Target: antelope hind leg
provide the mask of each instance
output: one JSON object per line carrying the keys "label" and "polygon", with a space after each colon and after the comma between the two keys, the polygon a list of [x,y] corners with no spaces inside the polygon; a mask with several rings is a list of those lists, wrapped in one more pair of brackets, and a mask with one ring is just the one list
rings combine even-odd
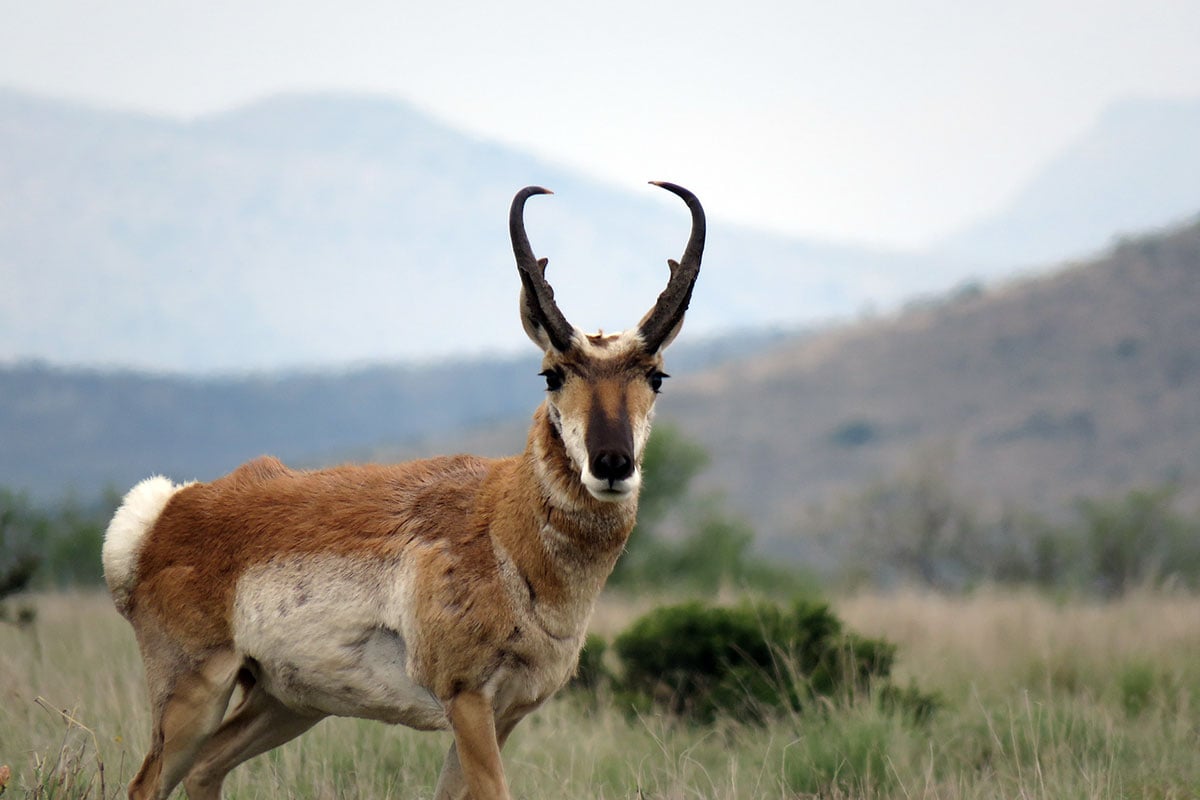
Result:
{"label": "antelope hind leg", "polygon": [[183,781],[189,800],[218,800],[225,777],[236,766],[256,756],[283,744],[306,731],[323,717],[301,715],[287,708],[256,685],[250,688],[241,703],[200,749],[193,767]]}
{"label": "antelope hind leg", "polygon": [[241,661],[234,651],[228,650],[211,655],[197,668],[174,679],[165,697],[156,707],[151,749],[129,788],[130,800],[159,800],[166,798],[188,771],[199,750],[221,723],[236,684]]}

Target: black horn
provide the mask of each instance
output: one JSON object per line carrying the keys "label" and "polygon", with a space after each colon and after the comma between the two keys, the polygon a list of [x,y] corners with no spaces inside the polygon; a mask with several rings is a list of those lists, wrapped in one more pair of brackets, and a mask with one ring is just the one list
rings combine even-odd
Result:
{"label": "black horn", "polygon": [[692,227],[690,236],[681,260],[677,262],[672,259],[668,260],[671,273],[666,289],[661,293],[655,305],[639,325],[646,352],[652,353],[657,352],[679,325],[689,305],[694,285],[699,272],[706,234],[706,225],[704,211],[699,201],[691,191],[672,183],[652,181],[651,183],[675,194],[684,200],[692,214]]}
{"label": "black horn", "polygon": [[524,298],[530,318],[544,329],[552,345],[560,352],[566,352],[570,347],[573,329],[555,303],[553,290],[545,278],[546,259],[535,258],[526,233],[523,218],[525,201],[532,195],[553,194],[550,190],[532,185],[519,191],[514,198],[510,209],[509,226],[513,249],[524,290]]}

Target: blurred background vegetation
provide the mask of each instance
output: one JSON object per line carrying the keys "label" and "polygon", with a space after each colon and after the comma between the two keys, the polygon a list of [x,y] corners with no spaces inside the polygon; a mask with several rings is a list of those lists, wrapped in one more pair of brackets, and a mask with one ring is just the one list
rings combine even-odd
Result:
{"label": "blurred background vegetation", "polygon": [[[670,424],[655,428],[645,453],[645,477],[637,526],[609,582],[610,591],[635,593],[646,590],[711,595],[722,590],[751,591],[783,597],[860,587],[920,586],[953,593],[990,585],[1030,586],[1048,591],[1114,598],[1133,588],[1200,588],[1200,509],[1186,502],[1171,484],[1129,490],[1110,496],[1081,498],[1054,518],[1010,503],[992,512],[954,479],[951,456],[942,451],[923,451],[892,477],[875,482],[807,515],[798,534],[823,543],[825,551],[840,554],[833,567],[822,570],[761,555],[752,523],[732,510],[719,493],[696,489],[696,479],[710,463],[706,449]],[[114,489],[89,502],[69,497],[57,503],[38,502],[23,494],[0,487],[0,598],[24,590],[96,585],[102,582],[100,554],[104,530],[121,497]]]}

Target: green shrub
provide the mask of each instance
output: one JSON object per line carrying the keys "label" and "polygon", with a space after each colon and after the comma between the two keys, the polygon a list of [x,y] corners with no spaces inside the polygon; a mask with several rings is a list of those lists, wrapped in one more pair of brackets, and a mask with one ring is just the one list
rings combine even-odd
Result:
{"label": "green shrub", "polygon": [[1143,662],[1138,662],[1125,665],[1118,674],[1117,681],[1120,693],[1121,703],[1127,715],[1133,717],[1143,712],[1151,704],[1158,677],[1150,664]]}
{"label": "green shrub", "polygon": [[43,559],[35,550],[34,540],[41,532],[44,525],[42,518],[33,511],[24,497],[0,488],[0,622],[9,622],[25,628],[32,623],[35,617],[34,607],[24,602],[11,608],[5,601],[9,596],[19,594],[28,587]]}
{"label": "green shrub", "polygon": [[1107,596],[1117,596],[1137,585],[1158,585],[1171,579],[1194,588],[1200,581],[1200,522],[1179,512],[1176,507],[1177,492],[1173,487],[1148,490],[1134,490],[1118,498],[1080,500],[1078,509],[1082,522],[1082,539],[1090,562],[1091,574],[1100,592]]}
{"label": "green shrub", "polygon": [[[636,710],[658,709],[702,723],[710,722],[722,713],[743,719],[760,720],[775,712],[800,712],[823,701],[842,702],[885,685],[895,658],[895,646],[882,640],[865,638],[846,631],[825,604],[801,601],[786,609],[766,603],[748,604],[731,608],[710,606],[697,602],[659,608],[640,618],[614,641],[623,671],[617,686],[619,698]],[[894,689],[892,702],[933,706],[933,700],[912,689],[906,694]]]}
{"label": "green shrub", "polygon": [[34,511],[24,496],[0,488],[0,598],[21,592],[27,587],[42,559],[35,549],[35,539],[43,534],[44,519]]}
{"label": "green shrub", "polygon": [[33,587],[99,584],[102,580],[101,552],[105,529],[119,501],[116,495],[109,493],[97,501],[82,503],[70,498],[46,508],[35,507],[26,497],[0,487],[0,598]]}
{"label": "green shrub", "polygon": [[66,501],[57,508],[50,517],[47,532],[42,544],[44,556],[43,568],[48,579],[56,585],[89,585],[102,583],[103,579],[101,555],[105,530],[114,510],[107,505],[84,506],[72,501]]}
{"label": "green shrub", "polygon": [[[718,496],[691,496],[691,482],[709,462],[705,450],[670,426],[658,426],[647,443],[643,465],[644,480],[640,495],[637,525],[609,579],[609,585],[625,589],[667,585],[712,593],[725,586],[753,586],[764,591],[794,586],[810,578],[793,569],[783,570],[755,556],[753,550],[754,532],[747,522],[728,511]],[[662,535],[662,523],[674,513],[677,536]]]}

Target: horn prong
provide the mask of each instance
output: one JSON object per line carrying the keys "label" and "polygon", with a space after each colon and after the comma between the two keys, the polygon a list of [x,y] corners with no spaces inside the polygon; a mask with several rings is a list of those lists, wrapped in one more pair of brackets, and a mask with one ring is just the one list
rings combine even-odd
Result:
{"label": "horn prong", "polygon": [[525,230],[523,215],[525,202],[530,196],[554,193],[541,186],[529,186],[520,190],[513,199],[509,218],[510,236],[519,273],[525,292],[525,301],[531,317],[546,333],[553,347],[562,353],[570,349],[573,329],[559,309],[554,299],[553,289],[545,279],[545,260],[539,261],[534,255]]}
{"label": "horn prong", "polygon": [[684,200],[692,214],[692,229],[683,255],[677,265],[671,260],[671,273],[667,286],[660,295],[655,305],[641,323],[640,328],[646,351],[652,353],[658,351],[671,333],[679,324],[690,302],[692,292],[700,267],[706,235],[706,222],[703,209],[697,197],[690,191],[676,184],[664,181],[650,181],[649,183],[672,192]]}

